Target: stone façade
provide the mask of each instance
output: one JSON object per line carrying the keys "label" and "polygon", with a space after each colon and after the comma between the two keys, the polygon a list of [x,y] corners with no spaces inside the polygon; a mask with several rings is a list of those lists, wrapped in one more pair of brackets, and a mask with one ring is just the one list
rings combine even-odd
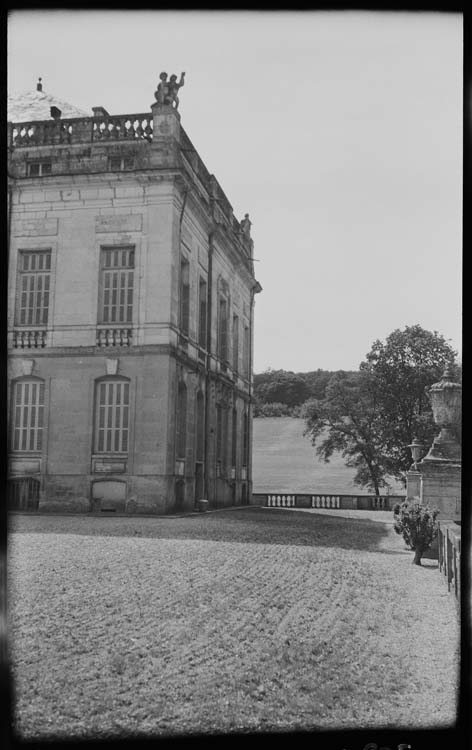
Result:
{"label": "stone fa\u00e7ade", "polygon": [[[191,509],[205,495],[213,507],[248,502],[251,491],[251,377],[254,295],[261,289],[254,277],[251,240],[243,233],[217,180],[207,170],[182,128],[177,111],[155,106],[145,115],[104,116],[9,124],[9,241],[8,332],[10,401],[18,383],[34,377],[45,386],[42,448],[31,452],[9,446],[10,477],[33,476],[40,480],[40,510],[79,512],[106,509],[142,513],[160,513]],[[133,320],[123,326],[100,323],[100,256],[105,248],[134,248]],[[128,446],[124,453],[96,451],[97,385],[110,377],[129,382]],[[18,316],[20,269],[19,260],[28,251],[50,252],[50,287],[47,325],[21,326]],[[176,455],[178,392],[185,392],[185,455]],[[220,352],[219,300],[223,293],[227,301],[225,350]],[[182,326],[182,262],[188,275],[186,325]],[[49,162],[49,173],[43,176],[29,176],[30,162]],[[202,337],[201,282],[206,283],[206,319]],[[116,160],[126,158],[133,168],[116,170]],[[10,402],[10,429],[15,421],[14,405]],[[122,129],[132,120],[132,133]]]}

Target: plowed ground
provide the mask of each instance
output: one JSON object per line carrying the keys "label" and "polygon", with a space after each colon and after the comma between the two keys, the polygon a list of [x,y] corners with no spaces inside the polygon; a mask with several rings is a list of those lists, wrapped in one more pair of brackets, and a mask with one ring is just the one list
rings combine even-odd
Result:
{"label": "plowed ground", "polygon": [[458,613],[452,595],[448,594],[435,560],[423,560],[423,567],[413,566],[400,538],[393,534],[391,524],[286,510],[249,508],[176,518],[120,518],[12,516],[9,541],[9,601],[11,666],[15,684],[15,727],[21,738],[72,737],[102,738],[132,734],[164,734],[356,727],[426,727],[451,725],[455,719],[458,676]]}

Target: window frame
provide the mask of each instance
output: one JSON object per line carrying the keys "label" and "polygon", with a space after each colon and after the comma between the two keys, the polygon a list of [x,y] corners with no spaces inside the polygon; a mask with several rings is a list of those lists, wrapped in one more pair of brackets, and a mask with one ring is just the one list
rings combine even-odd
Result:
{"label": "window frame", "polygon": [[[136,246],[132,244],[125,244],[113,243],[112,245],[99,245],[99,269],[97,325],[112,328],[131,328],[133,324],[136,296],[135,290],[136,274]],[[106,265],[106,256],[107,252],[125,252],[132,253],[132,265]],[[113,298],[114,286],[106,286],[107,276],[114,269],[120,273],[116,290],[118,299],[116,304],[106,302],[107,292],[111,292]],[[105,320],[107,309],[110,318],[110,309],[116,308],[116,317],[119,318],[119,311],[122,306],[124,310],[131,308],[131,320],[127,319],[127,311],[125,320]],[[127,297],[126,302],[120,303],[120,296],[123,291]],[[126,281],[125,285],[122,284],[123,274],[125,274]],[[131,288],[131,303],[128,301]],[[133,282],[130,286],[130,277]]]}
{"label": "window frame", "polygon": [[[47,404],[46,383],[45,379],[32,375],[25,375],[11,381],[10,418],[10,423],[8,432],[9,448],[10,453],[15,455],[22,455],[26,454],[31,455],[38,456],[42,454],[44,447],[46,424],[46,410]],[[30,399],[26,408],[29,410],[35,408],[36,410],[41,409],[41,420],[39,420],[39,414],[35,413],[35,420],[41,421],[40,426],[33,427],[29,423],[26,428],[27,444],[31,445],[31,429],[35,430],[36,434],[34,440],[35,447],[15,447],[15,434],[18,430],[20,433],[19,442],[22,443],[21,433],[25,428],[20,425],[17,428],[17,409],[19,408],[23,418],[25,403],[23,399],[18,405],[17,400],[17,389],[21,386],[38,386],[38,396],[33,407]],[[31,411],[27,418],[30,419]]]}
{"label": "window frame", "polygon": [[[52,266],[52,248],[19,248],[17,256],[17,275],[15,299],[15,305],[14,326],[22,329],[37,328],[46,329],[48,325],[51,306]],[[25,268],[27,258],[31,260],[36,256],[44,256],[46,260],[44,268]],[[32,280],[42,278],[42,288],[38,290],[38,282],[34,282],[34,288],[23,289],[23,280],[28,278]],[[21,322],[22,310],[25,310],[25,318],[30,310],[34,318],[37,318],[39,312],[41,316],[41,322],[31,321]],[[33,294],[34,304],[30,307],[22,305],[22,299],[24,294],[29,295]],[[47,296],[47,305],[42,304],[38,307],[37,303],[38,295]]]}
{"label": "window frame", "polygon": [[243,375],[248,381],[250,378],[250,351],[251,347],[250,334],[250,328],[249,324],[245,321],[243,325]]}
{"label": "window frame", "polygon": [[[97,379],[94,381],[94,391],[93,402],[94,406],[93,427],[93,437],[92,452],[94,456],[118,456],[127,457],[130,452],[131,425],[132,405],[131,380],[125,376],[117,375],[108,375]],[[112,405],[106,400],[104,406],[105,410],[104,417],[105,422],[108,417],[108,408],[113,408],[112,426],[107,428],[112,430],[112,435],[111,440],[112,446],[109,450],[106,446],[108,442],[106,435],[107,426],[101,428],[100,425],[102,404],[100,396],[101,386],[113,385],[117,386],[120,385],[127,386],[127,402],[124,401],[125,397],[125,391],[123,391],[123,401],[118,405],[122,408],[127,407],[126,419],[127,423],[126,427],[122,426],[123,416],[120,412],[120,426],[116,428],[116,415],[115,410],[118,404],[116,402],[116,391],[114,391],[114,397]],[[100,451],[100,432],[102,429],[104,433],[104,447]],[[116,439],[117,429],[119,437],[118,439],[120,450],[116,450],[113,446],[116,445]],[[123,449],[123,435],[126,430],[126,450]]]}
{"label": "window frame", "polygon": [[187,442],[188,412],[188,390],[186,385],[183,381],[179,381],[177,389],[175,444],[175,456],[176,460],[186,460]]}
{"label": "window frame", "polygon": [[220,293],[218,299],[218,342],[217,351],[218,357],[225,365],[228,361],[229,349],[228,343],[229,327],[229,300],[225,294]]}
{"label": "window frame", "polygon": [[[49,160],[33,160],[27,162],[27,177],[40,177],[47,176],[52,174],[52,162],[49,158]],[[31,174],[31,167],[38,167],[38,174]],[[45,172],[44,167],[48,168]]]}
{"label": "window frame", "polygon": [[196,394],[195,401],[195,461],[203,463],[205,456],[205,398],[203,392],[199,389]]}
{"label": "window frame", "polygon": [[207,349],[207,339],[208,317],[208,283],[207,278],[200,274],[199,280],[198,321],[198,343],[199,347],[205,350]]}
{"label": "window frame", "polygon": [[232,429],[231,452],[231,460],[232,468],[236,469],[237,463],[239,442],[238,439],[238,411],[235,405],[232,410]]}
{"label": "window frame", "polygon": [[242,467],[247,469],[248,463],[249,439],[249,409],[246,404],[243,408],[241,415],[242,429],[242,446],[241,444],[242,451],[241,455]]}
{"label": "window frame", "polygon": [[187,338],[190,336],[190,302],[191,294],[190,271],[190,260],[185,254],[181,254],[180,258],[179,273],[179,329],[181,334]]}
{"label": "window frame", "polygon": [[[135,168],[135,156],[123,156],[119,155],[117,156],[108,156],[108,171],[118,172],[131,171]],[[118,168],[112,165],[113,161],[121,163]],[[126,166],[127,161],[130,165]]]}
{"label": "window frame", "polygon": [[234,372],[239,373],[239,330],[240,329],[239,316],[235,313],[233,313],[232,334],[232,367]]}

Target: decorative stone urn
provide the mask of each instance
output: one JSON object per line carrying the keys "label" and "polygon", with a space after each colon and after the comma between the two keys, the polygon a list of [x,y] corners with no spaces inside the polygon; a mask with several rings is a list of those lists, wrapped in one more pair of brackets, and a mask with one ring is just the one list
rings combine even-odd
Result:
{"label": "decorative stone urn", "polygon": [[422,460],[438,460],[461,461],[461,448],[454,434],[454,429],[461,422],[461,402],[462,386],[452,380],[451,366],[447,366],[439,382],[432,385],[429,391],[434,420],[440,429],[440,433],[435,439],[426,457]]}

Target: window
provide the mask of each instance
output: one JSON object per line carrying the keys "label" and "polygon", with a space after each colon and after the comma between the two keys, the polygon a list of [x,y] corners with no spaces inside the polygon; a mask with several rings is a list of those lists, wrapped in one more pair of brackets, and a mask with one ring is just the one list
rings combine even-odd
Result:
{"label": "window", "polygon": [[233,348],[232,352],[233,356],[233,364],[232,366],[234,371],[237,372],[239,367],[239,318],[237,315],[233,315],[233,327],[232,344]]}
{"label": "window", "polygon": [[196,461],[202,462],[204,459],[205,426],[204,401],[203,393],[199,391],[197,395],[196,404],[196,423],[197,427],[196,432]]}
{"label": "window", "polygon": [[217,416],[216,452],[217,460],[217,474],[220,475],[225,469],[227,461],[227,448],[228,426],[228,409],[218,404],[216,408]]}
{"label": "window", "polygon": [[51,251],[37,250],[39,251],[20,251],[19,258],[19,293],[17,303],[17,325],[24,326],[46,326],[48,321],[51,262]]}
{"label": "window", "polygon": [[51,161],[36,161],[28,163],[27,168],[27,175],[31,177],[43,176],[51,174]]}
{"label": "window", "polygon": [[242,465],[247,466],[248,453],[249,437],[249,426],[248,413],[247,408],[245,408],[242,417],[242,434],[243,438],[242,453]]}
{"label": "window", "polygon": [[108,161],[109,171],[121,171],[132,170],[135,165],[135,161],[134,157],[110,157]]}
{"label": "window", "polygon": [[232,413],[232,467],[236,467],[237,455],[237,412],[236,408],[233,408]]}
{"label": "window", "polygon": [[219,297],[218,320],[218,356],[223,362],[227,361],[228,355],[228,300],[224,297]]}
{"label": "window", "polygon": [[95,453],[128,453],[129,415],[129,382],[117,378],[99,381],[96,386],[96,398]]}
{"label": "window", "polygon": [[104,324],[128,324],[132,322],[133,308],[134,262],[135,254],[134,247],[113,247],[101,249],[101,277],[100,290],[101,294],[100,315],[100,322]]}
{"label": "window", "polygon": [[178,387],[177,408],[176,433],[176,457],[179,459],[185,459],[186,451],[187,412],[187,389],[184,383],[180,382]]}
{"label": "window", "polygon": [[249,378],[250,374],[249,369],[249,354],[250,346],[249,327],[244,325],[243,338],[243,372],[245,377]]}
{"label": "window", "polygon": [[219,476],[221,475],[222,449],[222,407],[218,404],[216,407],[216,475]]}
{"label": "window", "polygon": [[185,258],[182,257],[180,271],[181,271],[180,284],[180,328],[182,333],[187,336],[189,335],[189,319],[190,297],[189,263]]}
{"label": "window", "polygon": [[207,343],[206,339],[207,331],[207,284],[206,279],[200,278],[199,285],[199,325],[198,342],[200,347],[206,349]]}
{"label": "window", "polygon": [[44,419],[44,402],[45,386],[44,381],[33,379],[31,380],[22,380],[15,382],[13,392],[13,407],[12,426],[13,432],[12,451],[41,451]]}

